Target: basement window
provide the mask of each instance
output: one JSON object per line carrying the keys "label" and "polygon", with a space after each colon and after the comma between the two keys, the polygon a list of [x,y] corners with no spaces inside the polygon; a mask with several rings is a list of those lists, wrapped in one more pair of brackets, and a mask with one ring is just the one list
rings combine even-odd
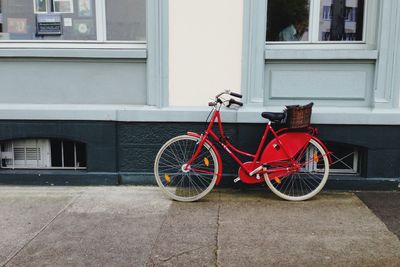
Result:
{"label": "basement window", "polygon": [[360,149],[357,147],[352,145],[340,143],[327,142],[328,151],[332,152],[331,155],[332,163],[330,167],[330,174],[351,174],[356,175],[360,173]]}
{"label": "basement window", "polygon": [[72,169],[70,170],[86,169],[86,147],[83,143],[60,139],[27,139],[23,140],[12,140],[1,143],[1,149],[0,153],[1,163],[1,168],[6,169]]}

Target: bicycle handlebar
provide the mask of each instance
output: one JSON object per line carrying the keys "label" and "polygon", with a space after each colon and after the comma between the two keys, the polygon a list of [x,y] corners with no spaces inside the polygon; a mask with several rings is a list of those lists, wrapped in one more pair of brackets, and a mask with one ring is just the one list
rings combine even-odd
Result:
{"label": "bicycle handlebar", "polygon": [[243,103],[235,100],[236,99],[230,99],[229,102],[230,103],[226,106],[229,107],[233,104],[235,104],[239,106],[243,106]]}
{"label": "bicycle handlebar", "polygon": [[230,92],[230,95],[235,97],[242,98],[242,95],[234,92]]}
{"label": "bicycle handlebar", "polygon": [[[233,97],[242,98],[242,95],[238,93],[232,92],[230,90],[226,90],[216,95],[215,99],[216,99],[215,101],[211,102],[208,103],[209,106],[216,106],[217,104],[218,103],[223,104],[223,102],[228,108],[233,104],[240,106],[243,106],[243,103],[234,99],[225,100],[221,100],[220,97],[225,94],[233,96]],[[228,102],[227,106],[225,103]]]}
{"label": "bicycle handlebar", "polygon": [[242,95],[238,93],[232,92],[230,90],[226,90],[216,95],[216,99],[217,98],[223,95],[224,94],[228,94],[235,97],[242,98]]}

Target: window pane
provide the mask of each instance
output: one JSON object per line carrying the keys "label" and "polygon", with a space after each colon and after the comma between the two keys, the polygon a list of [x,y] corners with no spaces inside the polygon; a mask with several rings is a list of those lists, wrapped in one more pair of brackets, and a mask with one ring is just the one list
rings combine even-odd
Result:
{"label": "window pane", "polygon": [[267,23],[267,41],[308,41],[309,39],[308,35],[310,0],[268,0]]}
{"label": "window pane", "polygon": [[146,0],[106,0],[106,13],[107,35],[107,40],[134,41],[146,41]]}
{"label": "window pane", "polygon": [[52,167],[62,167],[62,153],[63,149],[62,148],[62,144],[61,140],[55,140],[55,139],[50,141],[51,143],[51,159]]}
{"label": "window pane", "polygon": [[64,155],[63,153],[64,163],[64,167],[75,167],[74,144],[74,142],[64,140],[63,143],[63,149]]}
{"label": "window pane", "polygon": [[86,167],[86,149],[85,144],[81,143],[76,143],[76,167]]}
{"label": "window pane", "polygon": [[359,173],[360,168],[359,164],[360,160],[360,149],[357,147],[352,145],[339,143],[327,142],[326,144],[329,149],[332,153],[331,154],[332,164],[330,165],[330,169],[331,173],[345,173],[352,174]]}
{"label": "window pane", "polygon": [[[0,40],[97,40],[96,30],[95,0],[0,0]],[[36,21],[41,21],[41,29]],[[60,33],[54,32],[59,29]]]}
{"label": "window pane", "polygon": [[321,0],[320,12],[321,16],[320,18],[319,41],[361,41],[363,38],[363,30],[364,8],[364,0]]}

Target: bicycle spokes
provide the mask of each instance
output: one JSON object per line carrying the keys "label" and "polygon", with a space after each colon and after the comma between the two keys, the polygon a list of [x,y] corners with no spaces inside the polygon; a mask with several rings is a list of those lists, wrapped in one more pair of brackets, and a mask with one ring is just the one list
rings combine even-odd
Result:
{"label": "bicycle spokes", "polygon": [[[270,177],[266,178],[266,182],[275,193],[284,198],[290,200],[302,200],[310,198],[321,190],[327,179],[329,166],[326,153],[320,145],[315,140],[310,140],[307,146],[302,150],[301,154],[296,155],[297,160],[292,161],[285,171],[280,171],[276,173],[273,172],[273,168],[270,169]],[[284,165],[288,163],[287,161],[280,165]],[[279,164],[275,164],[276,167]]]}
{"label": "bicycle spokes", "polygon": [[192,201],[200,198],[210,191],[214,185],[217,177],[218,169],[218,162],[215,153],[208,144],[204,143],[199,149],[198,144],[198,138],[187,136],[180,136],[169,140],[160,150],[156,158],[155,168],[156,180],[159,185],[168,195],[177,200],[186,201]]}

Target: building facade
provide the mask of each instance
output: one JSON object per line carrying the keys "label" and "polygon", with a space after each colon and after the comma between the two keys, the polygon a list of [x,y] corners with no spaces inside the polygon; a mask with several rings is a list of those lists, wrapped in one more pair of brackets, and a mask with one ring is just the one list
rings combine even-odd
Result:
{"label": "building facade", "polygon": [[[244,94],[244,108],[224,110],[223,119],[233,143],[239,146],[255,149],[266,122],[259,114],[264,111],[281,111],[285,105],[314,103],[312,123],[319,127],[319,137],[327,143],[334,156],[333,170],[328,185],[332,188],[398,188],[400,173],[400,47],[400,18],[397,14],[400,3],[394,0],[153,0],[0,0],[0,68],[1,72],[0,125],[1,159],[0,184],[153,184],[152,169],[155,155],[165,140],[189,130],[202,132],[209,109],[206,103],[221,90],[228,89]],[[228,160],[223,169],[227,176],[234,176],[238,168]]]}

